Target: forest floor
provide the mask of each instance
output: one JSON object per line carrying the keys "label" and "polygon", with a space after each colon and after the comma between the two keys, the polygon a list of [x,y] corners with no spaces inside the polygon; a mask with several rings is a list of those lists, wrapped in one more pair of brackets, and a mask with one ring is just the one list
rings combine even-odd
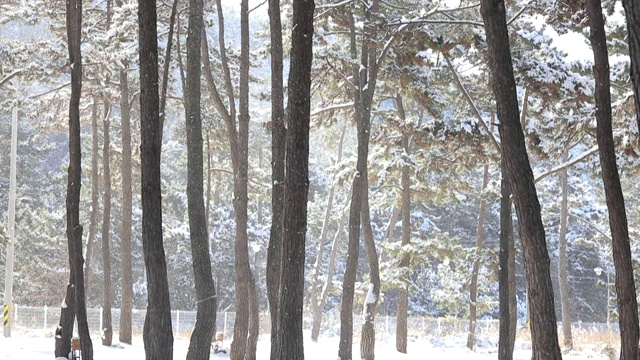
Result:
{"label": "forest floor", "polygon": [[[382,359],[420,360],[427,359],[435,359],[450,360],[456,359],[473,360],[488,360],[497,358],[497,338],[480,338],[476,348],[473,352],[465,347],[466,338],[452,336],[443,338],[431,337],[410,341],[408,348],[408,354],[401,354],[395,351],[395,346],[393,342],[378,342],[376,350],[376,357]],[[54,338],[31,337],[27,334],[9,338],[0,337],[0,359],[5,360],[27,359],[32,360],[53,360]],[[110,347],[101,346],[99,338],[93,339],[94,351],[94,359],[101,360],[115,359],[122,360],[135,360],[144,359],[144,351],[142,337],[134,338],[133,345],[124,345],[116,344]],[[337,359],[338,338],[325,338],[314,344],[310,339],[305,339],[305,360],[326,360]],[[582,344],[580,348],[562,354],[564,359],[578,360],[595,359],[610,359],[617,358],[615,354],[610,358],[611,349],[601,342],[597,342],[593,344]],[[531,359],[530,345],[519,339],[516,343],[516,349],[514,353],[514,359],[521,360],[527,360]],[[269,336],[262,336],[258,344],[258,360],[269,360]],[[188,339],[177,339],[174,345],[174,359],[181,359],[186,358]],[[212,354],[210,359],[229,359],[228,354]],[[359,359],[359,344],[355,343],[354,348],[354,359]],[[230,343],[225,342],[224,347],[228,350]]]}

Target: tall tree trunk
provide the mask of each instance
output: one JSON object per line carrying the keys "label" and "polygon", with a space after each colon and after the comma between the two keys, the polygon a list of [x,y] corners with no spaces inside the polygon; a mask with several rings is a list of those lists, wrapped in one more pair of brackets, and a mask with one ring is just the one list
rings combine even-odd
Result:
{"label": "tall tree trunk", "polygon": [[[402,191],[401,200],[402,222],[402,238],[401,243],[403,247],[410,244],[411,228],[410,220],[411,202],[410,175],[410,170],[408,166],[402,167],[401,182]],[[396,329],[396,348],[398,352],[407,353],[407,327],[408,305],[408,286],[404,284],[404,287],[399,290],[398,295]],[[401,259],[399,267],[408,271],[410,260],[409,254],[404,254]],[[403,146],[408,155],[409,147],[409,139],[407,135],[404,135],[402,140]],[[402,280],[409,281],[406,278]]]}
{"label": "tall tree trunk", "polygon": [[105,98],[104,104],[105,116],[103,122],[104,127],[103,134],[103,172],[104,190],[103,199],[104,205],[102,229],[102,248],[103,274],[103,299],[102,308],[103,328],[101,329],[102,339],[102,345],[107,346],[111,346],[113,333],[111,307],[111,254],[110,250],[111,200],[110,150],[110,105]]}
{"label": "tall tree trunk", "polygon": [[486,209],[486,202],[484,194],[488,184],[489,166],[484,164],[481,190],[480,194],[481,198],[476,233],[476,257],[474,261],[469,287],[470,291],[469,316],[469,332],[466,346],[470,349],[473,349],[475,342],[475,336],[477,312],[478,277],[480,265],[480,259],[482,248],[485,213]]}
{"label": "tall tree trunk", "polygon": [[203,176],[203,145],[201,111],[201,35],[204,27],[203,16],[203,0],[190,0],[188,30],[186,46],[187,52],[185,94],[185,109],[187,136],[187,148],[188,152],[187,163],[187,191],[189,224],[194,276],[197,300],[196,322],[190,340],[187,356],[187,360],[210,359],[210,347],[216,316],[216,296],[211,267],[204,201]]}
{"label": "tall tree trunk", "polygon": [[312,325],[311,336],[312,340],[317,341],[320,331],[323,313],[327,301],[328,295],[332,290],[333,284],[333,276],[335,272],[337,256],[344,229],[344,223],[346,216],[346,208],[349,208],[349,201],[342,212],[341,218],[339,219],[338,228],[333,239],[327,267],[326,279],[319,298],[319,305],[315,308],[313,308],[312,319]]}
{"label": "tall tree trunk", "polygon": [[[567,232],[568,208],[568,171],[565,167],[560,173],[561,193],[561,204],[560,225],[558,241],[559,254],[558,263],[558,279],[561,302],[562,316],[562,328],[564,340],[563,341],[564,346],[570,349],[573,347],[571,323],[571,310],[569,289],[567,265],[567,240],[566,236]],[[569,146],[567,144],[563,152],[562,161],[564,163],[568,161],[568,156]]]}
{"label": "tall tree trunk", "polygon": [[256,360],[257,354],[257,343],[259,335],[260,322],[258,297],[257,290],[257,286],[255,281],[249,282],[248,295],[249,321],[248,326],[248,332],[246,349],[245,354],[245,360]]}
{"label": "tall tree trunk", "polygon": [[612,119],[608,54],[603,16],[600,0],[588,0],[585,2],[590,26],[590,39],[594,54],[594,67],[596,114],[597,128],[596,132],[604,187],[607,206],[609,213],[609,223],[611,231],[613,256],[616,273],[615,283],[617,295],[621,344],[620,360],[636,360],[638,356],[639,327],[638,318],[638,310],[629,239],[626,210],[616,162],[615,147],[612,132]]}
{"label": "tall tree trunk", "polygon": [[[504,153],[501,153],[501,188],[500,211],[500,239],[499,262],[499,317],[500,321],[498,359],[501,360],[512,360],[515,341],[517,322],[516,312],[515,295],[515,252],[513,234],[513,228],[511,208],[511,194],[510,187],[508,183],[504,157]],[[511,262],[513,259],[513,267]]]}
{"label": "tall tree trunk", "polygon": [[74,314],[77,320],[80,338],[84,359],[93,360],[93,349],[88,327],[86,310],[83,266],[84,262],[82,250],[82,234],[83,228],[79,220],[79,211],[81,184],[81,148],[80,125],[80,103],[82,83],[81,37],[82,21],[82,3],[78,0],[66,0],[66,23],[69,59],[71,65],[71,95],[69,105],[69,160],[66,205],[66,218],[67,222],[66,231],[68,243],[70,273],[71,277],[67,290],[67,296],[61,310],[60,329],[60,338],[56,337],[56,344],[55,348],[56,356],[66,356],[70,350],[70,344],[73,328]]}
{"label": "tall tree trunk", "polygon": [[[248,221],[248,147],[249,113],[249,43],[248,0],[241,0],[241,39],[240,70],[238,131],[235,152],[237,161],[235,165],[234,196],[234,208],[236,215],[235,263],[236,267],[236,300],[234,332],[234,337],[231,347],[231,359],[244,359],[246,354],[250,312],[249,303],[249,284],[254,281],[249,264],[248,251],[247,225]],[[226,83],[230,87],[230,80]]]}
{"label": "tall tree trunk", "polygon": [[633,83],[636,113],[636,119],[639,130],[640,128],[640,45],[640,5],[637,1],[631,0],[623,0],[622,3],[625,10],[628,34],[628,42],[630,57],[630,62],[631,66],[630,73]]}
{"label": "tall tree trunk", "polygon": [[524,251],[525,267],[531,314],[532,351],[534,360],[544,360],[562,359],[558,342],[557,328],[550,271],[550,265],[540,207],[528,158],[519,117],[518,101],[509,44],[505,5],[503,0],[481,0],[481,12],[484,22],[487,40],[489,63],[493,80],[493,89],[497,104],[497,113],[500,124],[500,132],[508,179],[513,195],[520,224],[520,233]]}
{"label": "tall tree trunk", "polygon": [[169,360],[173,358],[173,340],[168,282],[162,232],[162,213],[160,163],[162,132],[160,125],[158,79],[157,15],[155,0],[139,0],[138,5],[140,82],[141,136],[141,189],[143,214],[142,219],[142,237],[145,266],[147,277],[148,303],[143,335],[146,360]]}
{"label": "tall tree trunk", "polygon": [[368,175],[364,174],[365,184],[362,206],[361,221],[364,244],[367,256],[371,283],[364,303],[363,317],[363,321],[361,333],[361,345],[360,350],[362,359],[371,360],[375,359],[375,317],[380,296],[380,278],[378,258],[370,217],[370,209],[368,197]]}
{"label": "tall tree trunk", "polygon": [[350,12],[350,47],[351,57],[354,61],[352,72],[355,88],[353,92],[354,100],[354,112],[357,128],[357,156],[356,173],[353,180],[349,219],[347,257],[343,282],[343,288],[340,312],[340,338],[338,354],[340,360],[352,360],[353,326],[353,309],[354,295],[360,244],[361,219],[362,203],[366,184],[364,174],[366,174],[369,145],[369,120],[370,112],[365,110],[365,103],[367,94],[365,89],[367,85],[368,46],[362,45],[362,55],[358,65],[354,64],[357,57],[357,52],[355,22],[354,16]]}
{"label": "tall tree trunk", "polygon": [[313,0],[293,0],[293,6],[292,31],[291,36],[290,69],[288,81],[288,106],[285,167],[282,256],[280,278],[280,288],[278,296],[278,314],[276,350],[276,360],[304,360],[303,337],[302,329],[303,325],[305,246],[307,223],[307,206],[309,183],[309,174],[308,170],[311,88],[311,68],[313,53],[313,19],[315,4]]}
{"label": "tall tree trunk", "polygon": [[267,286],[267,295],[270,313],[271,325],[271,360],[276,358],[277,313],[282,246],[282,224],[284,204],[284,172],[285,152],[286,130],[284,120],[283,60],[282,41],[282,29],[280,15],[280,0],[268,0],[268,10],[270,31],[271,57],[271,129],[272,133],[271,146],[272,158],[271,163],[272,175],[271,179],[272,183],[271,203],[272,207],[272,219],[267,256],[266,276]]}
{"label": "tall tree trunk", "polygon": [[[318,246],[316,261],[315,261],[313,274],[311,282],[312,286],[312,290],[310,295],[311,299],[311,310],[314,315],[314,323],[315,321],[315,314],[321,314],[320,303],[320,299],[322,295],[322,289],[320,285],[319,274],[323,263],[325,243],[332,213],[335,190],[334,177],[331,184],[324,215]],[[346,133],[346,121],[343,126],[338,146],[338,151],[337,158],[333,165],[339,164],[342,158],[342,153],[345,131]],[[319,327],[317,332],[312,332],[311,340],[317,343],[317,339],[319,332]]]}
{"label": "tall tree trunk", "polygon": [[[401,243],[403,247],[410,244],[411,228],[410,220],[411,202],[410,175],[410,167],[405,165],[401,171],[401,200],[402,222],[402,238]],[[400,289],[398,295],[397,311],[396,332],[396,348],[398,352],[407,353],[407,327],[408,305],[408,288],[405,284],[404,288]],[[410,133],[404,132],[402,139],[402,148],[408,157],[410,153]],[[396,97],[396,108],[401,119],[406,119],[405,111],[401,96],[398,94]],[[401,259],[399,267],[407,272],[410,264],[409,254],[404,254]],[[409,279],[405,278],[403,280],[407,283]]]}
{"label": "tall tree trunk", "polygon": [[120,107],[122,126],[122,216],[121,245],[122,299],[120,312],[119,339],[121,343],[132,344],[132,315],[133,293],[132,250],[132,160],[131,137],[131,123],[128,80],[127,69],[122,69],[119,74],[120,88]]}
{"label": "tall tree trunk", "polygon": [[93,249],[95,241],[99,211],[99,178],[98,159],[99,155],[98,116],[98,105],[96,99],[93,99],[91,116],[92,120],[92,150],[91,195],[92,211],[91,209],[89,232],[87,241],[86,258],[84,269],[85,273],[85,287],[89,288],[91,277],[91,262],[93,255]]}

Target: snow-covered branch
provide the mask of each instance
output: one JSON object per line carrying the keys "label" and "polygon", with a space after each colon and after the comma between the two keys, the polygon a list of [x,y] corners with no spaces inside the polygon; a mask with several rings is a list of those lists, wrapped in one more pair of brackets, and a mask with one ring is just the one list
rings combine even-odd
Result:
{"label": "snow-covered branch", "polygon": [[23,71],[22,69],[18,69],[6,76],[4,79],[0,80],[0,88],[7,82],[11,80],[14,77],[18,75]]}
{"label": "snow-covered branch", "polygon": [[500,152],[500,145],[493,133],[488,126],[482,117],[478,109],[470,95],[467,90],[462,83],[457,72],[453,66],[449,58],[448,53],[442,52],[444,58],[452,72],[455,80],[458,86],[465,97],[477,119],[489,136],[496,149]]}
{"label": "snow-covered branch", "polygon": [[350,103],[334,104],[330,105],[326,107],[315,110],[311,112],[311,116],[316,116],[322,113],[329,111],[333,111],[351,107],[355,104],[352,102],[348,102]]}
{"label": "snow-covered branch", "polygon": [[598,146],[596,145],[591,148],[578,156],[567,161],[553,168],[534,177],[534,182],[538,182],[543,179],[559,171],[572,166],[579,162],[580,162],[587,158],[598,151]]}

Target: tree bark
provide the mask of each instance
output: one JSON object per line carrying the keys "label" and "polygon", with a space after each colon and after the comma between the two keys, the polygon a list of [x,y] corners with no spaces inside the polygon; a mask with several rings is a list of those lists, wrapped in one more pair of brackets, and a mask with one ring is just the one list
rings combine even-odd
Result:
{"label": "tree bark", "polygon": [[120,107],[122,127],[122,215],[121,246],[122,298],[120,315],[119,334],[119,342],[127,344],[132,344],[132,315],[133,293],[132,248],[132,160],[131,137],[131,123],[128,80],[127,69],[122,69],[119,76],[120,88]]}
{"label": "tree bark", "polygon": [[544,360],[561,359],[560,347],[558,343],[557,328],[550,271],[550,262],[546,245],[545,234],[533,177],[527,154],[519,116],[518,102],[511,58],[504,0],[481,0],[481,13],[484,21],[487,40],[489,63],[493,80],[493,89],[497,104],[497,114],[500,121],[500,132],[508,179],[513,195],[520,224],[520,233],[524,250],[525,268],[531,315],[532,352],[534,360]]}
{"label": "tree bark", "polygon": [[307,206],[309,183],[309,173],[308,169],[311,89],[311,68],[313,53],[313,19],[315,4],[313,0],[293,0],[293,10],[290,61],[290,69],[288,81],[288,105],[284,196],[282,256],[280,276],[280,287],[278,299],[278,316],[276,349],[276,360],[304,360],[303,335],[302,331],[303,321],[305,248],[307,221]]}
{"label": "tree bark", "polygon": [[204,203],[203,174],[203,147],[201,107],[201,35],[204,27],[203,14],[203,0],[189,0],[189,17],[186,47],[187,52],[185,94],[184,98],[187,135],[187,193],[190,236],[197,304],[196,322],[190,340],[187,356],[187,360],[210,359],[210,348],[216,316],[216,296],[211,267],[206,216]]}
{"label": "tree bark", "polygon": [[[566,167],[560,172],[561,196],[561,205],[560,224],[558,242],[559,253],[558,264],[558,279],[561,302],[562,316],[563,343],[566,348],[572,349],[573,345],[571,323],[571,310],[567,265],[567,240],[566,236],[567,232],[568,208],[568,171]],[[562,159],[563,163],[568,161],[568,154],[569,146],[567,144],[563,152]]]}
{"label": "tree bark", "polygon": [[272,219],[267,256],[266,276],[267,284],[267,295],[270,312],[271,326],[271,359],[275,359],[277,346],[275,346],[277,339],[278,299],[282,245],[282,226],[284,203],[284,172],[286,132],[284,120],[283,54],[282,47],[282,29],[280,15],[280,0],[268,0],[268,6],[271,46],[271,127],[272,137],[271,142],[272,158],[271,162],[272,176],[272,192],[271,196],[272,210]]}
{"label": "tree bark", "polygon": [[629,239],[626,210],[616,162],[615,147],[612,132],[612,120],[609,69],[608,54],[602,10],[600,0],[588,0],[585,2],[590,26],[590,40],[594,54],[594,65],[596,116],[597,126],[596,135],[598,144],[601,168],[607,206],[609,213],[609,223],[611,231],[613,256],[616,273],[615,282],[618,306],[621,343],[620,360],[638,359],[639,324],[638,319],[638,310]]}
{"label": "tree bark", "polygon": [[[254,281],[249,264],[248,251],[247,225],[248,221],[248,149],[249,115],[249,43],[248,0],[241,0],[241,44],[240,67],[239,104],[238,131],[235,141],[236,145],[234,150],[236,159],[234,185],[234,208],[236,215],[235,261],[236,267],[236,300],[234,332],[234,337],[231,347],[231,359],[243,359],[246,355],[249,326],[249,309],[250,283]],[[235,112],[234,107],[230,105],[232,119]],[[227,86],[231,89],[231,81],[227,79]],[[224,70],[228,72],[228,66],[223,66]],[[231,137],[234,131],[228,131]],[[230,104],[233,98],[229,97]]]}
{"label": "tree bark", "polygon": [[104,186],[103,201],[104,205],[102,229],[102,249],[101,247],[103,266],[103,296],[102,309],[103,327],[101,330],[103,346],[111,346],[113,333],[112,323],[111,300],[111,254],[110,250],[111,200],[110,150],[110,105],[105,98],[104,105],[105,115],[103,121],[104,130],[103,131],[103,176]]}
{"label": "tree bark", "polygon": [[97,112],[98,105],[94,97],[92,105],[92,169],[91,176],[92,182],[91,195],[92,211],[91,209],[89,232],[87,241],[85,270],[85,285],[88,289],[90,285],[91,275],[91,262],[93,255],[93,249],[95,241],[99,211],[99,173],[98,164],[99,150]]}
{"label": "tree bark", "polygon": [[[367,45],[362,44],[360,61],[356,65],[357,51],[355,21],[354,16],[350,12],[350,47],[351,57],[354,61],[352,68],[354,87],[354,112],[357,128],[357,155],[356,172],[353,182],[349,218],[349,237],[347,255],[347,260],[343,282],[343,290],[340,313],[340,337],[338,357],[342,360],[352,360],[353,324],[353,303],[358,261],[361,225],[361,217],[363,197],[366,194],[364,188],[367,184],[366,180],[369,145],[371,106],[374,91],[377,68],[375,51],[371,51]],[[372,9],[367,1],[363,2],[367,19],[368,20]],[[373,25],[367,22],[367,30]],[[376,6],[376,2],[371,6]]]}
{"label": "tree bark", "polygon": [[632,78],[635,102],[636,115],[636,119],[639,130],[640,128],[640,45],[640,5],[637,1],[631,0],[623,0],[622,3],[625,10],[628,34],[628,42],[630,57],[630,74]]}
{"label": "tree bark", "polygon": [[[320,287],[319,274],[323,261],[325,244],[333,206],[333,202],[335,191],[334,177],[331,184],[324,215],[320,236],[318,242],[318,247],[316,261],[315,261],[313,274],[311,282],[312,286],[311,301],[311,310],[315,321],[316,314],[321,314],[320,303],[320,299],[322,295],[322,288]],[[342,158],[342,153],[345,131],[346,133],[346,121],[342,129],[340,139],[338,145],[338,151],[337,158],[333,165],[339,164]],[[319,327],[315,333],[312,331],[312,341],[317,342],[317,338],[319,333]]]}
{"label": "tree bark", "polygon": [[73,328],[74,314],[78,323],[78,328],[84,359],[93,360],[93,349],[87,322],[83,268],[84,262],[82,250],[82,234],[83,228],[79,220],[79,211],[81,184],[81,148],[80,125],[80,102],[82,86],[81,34],[82,26],[82,4],[80,0],[66,0],[66,23],[69,59],[71,66],[71,95],[69,105],[69,160],[66,205],[66,232],[68,241],[69,261],[71,279],[67,291],[67,299],[61,311],[60,339],[56,335],[56,353],[66,357],[70,348],[70,342]]}
{"label": "tree bark", "polygon": [[500,239],[499,262],[499,317],[500,321],[498,359],[501,360],[512,360],[515,341],[515,337],[517,324],[517,315],[516,311],[515,294],[515,254],[511,208],[511,194],[510,187],[508,183],[504,157],[501,153],[501,188],[500,211]]}
{"label": "tree bark", "polygon": [[138,5],[140,82],[141,136],[141,189],[143,214],[142,219],[142,235],[143,249],[147,279],[148,302],[143,335],[146,360],[169,360],[173,358],[173,341],[167,273],[162,233],[162,213],[160,163],[162,132],[160,125],[158,79],[158,68],[157,23],[156,2],[152,0],[139,0]]}
{"label": "tree bark", "polygon": [[[410,244],[411,228],[410,220],[411,202],[410,175],[409,169],[406,165],[402,170],[401,179],[402,194],[401,199],[402,225],[402,238],[401,243],[403,247]],[[399,290],[398,294],[396,330],[396,348],[398,352],[407,353],[407,327],[408,305],[408,289],[405,284],[405,287]],[[409,254],[404,254],[401,259],[399,267],[407,272],[410,264]],[[409,147],[409,139],[405,134],[402,141],[404,150],[408,155]],[[404,281],[409,281],[405,277]]]}
{"label": "tree bark", "polygon": [[321,292],[319,300],[319,306],[313,308],[311,337],[313,341],[317,341],[320,331],[322,321],[323,311],[326,305],[328,294],[332,291],[333,283],[333,276],[335,272],[337,256],[344,229],[344,223],[346,216],[346,210],[349,206],[350,200],[343,210],[336,233],[333,239],[327,267],[326,280]]}
{"label": "tree bark", "polygon": [[363,312],[364,316],[361,335],[361,346],[360,350],[362,359],[371,360],[375,360],[375,317],[380,296],[380,278],[378,258],[370,217],[370,208],[368,198],[368,176],[364,176],[365,184],[362,206],[361,221],[364,244],[367,256],[371,283],[365,300]]}
{"label": "tree bark", "polygon": [[470,291],[469,318],[469,332],[466,346],[470,349],[473,349],[475,344],[475,336],[477,312],[478,277],[480,265],[480,257],[482,249],[484,224],[486,204],[484,193],[488,184],[488,176],[489,170],[488,165],[484,165],[481,189],[480,195],[481,199],[477,225],[476,238],[476,257],[474,261],[469,287]]}

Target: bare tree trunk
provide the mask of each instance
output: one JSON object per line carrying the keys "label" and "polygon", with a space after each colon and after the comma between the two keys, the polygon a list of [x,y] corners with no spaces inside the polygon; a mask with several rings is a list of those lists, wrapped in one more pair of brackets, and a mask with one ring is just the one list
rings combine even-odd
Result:
{"label": "bare tree trunk", "polygon": [[[248,156],[249,104],[249,43],[248,0],[241,0],[241,40],[239,102],[238,134],[237,139],[234,190],[234,207],[236,214],[237,231],[235,245],[236,281],[236,308],[234,330],[234,337],[231,347],[231,359],[243,359],[246,355],[249,326],[249,309],[250,283],[254,282],[249,264],[248,253],[247,223],[248,219]],[[228,84],[230,88],[230,80]]]}
{"label": "bare tree trunk", "polygon": [[[325,210],[318,246],[317,255],[311,282],[312,286],[312,290],[310,295],[311,299],[311,306],[312,314],[321,314],[320,303],[320,299],[322,295],[322,289],[320,286],[319,275],[323,260],[325,244],[329,225],[331,218],[331,214],[333,207],[333,202],[335,190],[334,177],[331,184],[328,197],[327,204]],[[342,156],[342,152],[344,137],[346,130],[346,122],[344,123],[338,146],[338,151],[337,158],[334,164],[340,163]],[[312,330],[312,341],[317,342],[317,338],[319,330],[318,328],[314,338],[314,333]]]}
{"label": "bare tree trunk", "polygon": [[485,213],[486,209],[486,201],[484,195],[488,182],[488,174],[489,172],[488,165],[484,165],[482,182],[480,195],[481,199],[477,225],[476,238],[476,257],[474,261],[469,288],[470,289],[469,330],[468,339],[466,344],[469,349],[473,349],[475,344],[475,336],[477,312],[478,275],[480,266],[480,259],[482,248]]}
{"label": "bare tree trunk", "polygon": [[640,128],[640,55],[640,5],[637,1],[631,0],[623,0],[622,3],[625,10],[628,34],[627,36],[630,56],[630,70],[633,86],[636,109],[636,119],[639,130]]}
{"label": "bare tree trunk", "polygon": [[249,320],[247,342],[245,354],[245,360],[256,360],[257,354],[257,343],[259,335],[259,326],[260,328],[259,319],[259,306],[256,285],[255,281],[249,283],[248,296]]}
{"label": "bare tree trunk", "polygon": [[315,4],[313,0],[294,0],[293,5],[292,32],[291,36],[290,69],[288,81],[288,104],[284,199],[282,255],[280,278],[280,287],[278,299],[278,315],[276,348],[276,360],[304,360],[303,336],[302,329],[303,324],[305,247],[307,223],[307,206],[309,183],[309,173],[308,169],[311,91],[311,69],[313,54],[313,19]]}
{"label": "bare tree trunk", "polygon": [[499,316],[500,320],[499,339],[498,360],[512,360],[515,341],[515,337],[517,324],[515,296],[515,252],[513,234],[513,228],[511,210],[511,194],[510,187],[508,183],[504,158],[504,154],[501,154],[501,185],[500,218],[499,285]]}
{"label": "bare tree trunk", "polygon": [[87,322],[84,281],[82,242],[82,234],[83,228],[79,220],[79,211],[81,184],[81,148],[80,125],[80,103],[82,84],[81,38],[82,22],[82,2],[78,0],[67,0],[66,5],[66,23],[69,59],[71,65],[71,95],[69,105],[69,160],[66,205],[66,233],[68,241],[69,262],[71,278],[67,290],[67,297],[61,311],[60,332],[60,338],[56,338],[56,344],[55,348],[56,356],[66,356],[70,350],[70,344],[73,328],[74,314],[77,319],[80,339],[84,358],[88,360],[93,360],[93,349]]}
{"label": "bare tree trunk", "polygon": [[73,334],[75,315],[75,287],[74,285],[75,271],[71,268],[69,283],[67,286],[66,293],[61,309],[61,315],[60,320],[55,332],[55,353],[56,358],[67,358],[71,350],[71,341]]}
{"label": "bare tree trunk", "polygon": [[268,9],[271,43],[271,118],[272,140],[271,144],[272,156],[271,164],[272,170],[272,219],[267,256],[266,276],[267,284],[267,295],[270,313],[271,325],[271,360],[276,358],[277,343],[278,301],[282,247],[282,224],[284,204],[284,171],[286,131],[284,121],[283,60],[282,41],[282,29],[280,15],[280,0],[268,0]]}
{"label": "bare tree trunk", "polygon": [[339,226],[333,239],[327,268],[326,280],[321,292],[319,300],[319,305],[313,309],[312,318],[312,325],[311,336],[313,341],[317,341],[320,331],[324,309],[326,305],[328,294],[332,291],[333,283],[333,276],[335,272],[337,256],[344,230],[344,223],[346,216],[346,210],[349,206],[350,202],[349,200],[342,212],[341,218],[339,220]]}
{"label": "bare tree trunk", "polygon": [[[396,321],[396,348],[398,352],[407,353],[407,334],[408,298],[408,287],[406,285],[398,291],[398,297]],[[410,222],[411,200],[410,177],[410,170],[408,166],[402,167],[401,182],[402,191],[401,200],[402,222],[402,236],[401,245],[405,246],[410,244],[411,226]],[[410,263],[410,259],[409,254],[404,254],[401,259],[399,266],[402,269],[408,270]],[[406,153],[409,154],[409,134],[403,134],[402,145]],[[400,114],[401,118],[405,118],[401,98],[397,97],[396,105]],[[405,282],[409,279],[403,279]]]}
{"label": "bare tree trunk", "polygon": [[362,207],[361,220],[364,243],[368,261],[371,282],[364,304],[363,316],[364,316],[361,335],[361,346],[360,350],[362,359],[371,360],[375,360],[375,317],[380,296],[380,279],[378,258],[378,254],[376,250],[373,232],[371,225],[370,214],[370,209],[368,197],[368,176],[364,176],[365,183]]}
{"label": "bare tree trunk", "polygon": [[216,295],[211,268],[211,260],[209,254],[208,232],[204,202],[203,177],[203,145],[201,111],[201,37],[204,26],[203,15],[203,0],[190,0],[187,42],[187,61],[185,89],[185,111],[187,135],[187,148],[188,152],[187,165],[187,192],[189,224],[194,276],[197,299],[196,322],[190,340],[187,356],[187,360],[199,360],[210,359],[210,348],[216,316]]}
{"label": "bare tree trunk", "polygon": [[103,272],[103,301],[102,306],[103,328],[101,329],[102,339],[102,345],[107,346],[111,346],[113,333],[111,307],[111,254],[110,250],[111,200],[111,186],[110,163],[110,105],[105,98],[104,103],[105,116],[103,122],[104,127],[103,134],[103,172],[104,190],[103,199],[104,205],[102,229],[102,250]]}
{"label": "bare tree trunk", "polygon": [[497,104],[497,113],[500,124],[500,132],[507,173],[520,223],[520,232],[523,246],[531,316],[532,351],[534,360],[544,360],[562,359],[557,334],[557,328],[550,271],[550,262],[546,246],[545,232],[541,217],[540,205],[538,200],[520,121],[517,95],[509,44],[505,5],[503,0],[481,0],[481,12],[484,22],[487,40],[489,63],[493,80],[493,89]]}
{"label": "bare tree trunk", "polygon": [[608,55],[604,22],[600,0],[588,0],[585,2],[590,26],[590,39],[594,54],[594,66],[596,115],[597,127],[596,132],[606,200],[609,216],[609,223],[611,231],[613,256],[616,273],[615,282],[617,294],[621,343],[620,360],[636,360],[638,356],[639,329],[638,310],[628,230],[626,210],[617,167],[614,141],[612,133],[612,120]]}
{"label": "bare tree trunk", "polygon": [[[568,209],[568,171],[566,167],[560,172],[561,193],[562,191],[561,205],[560,224],[558,245],[559,249],[558,268],[558,280],[560,293],[562,313],[562,328],[564,340],[564,346],[570,349],[573,347],[571,323],[571,310],[569,289],[567,265],[567,241],[566,237],[567,231]],[[562,159],[563,163],[568,161],[568,153],[569,147],[567,143],[563,152]]]}
{"label": "bare tree trunk", "polygon": [[99,153],[98,124],[97,120],[98,116],[97,112],[98,105],[96,100],[94,97],[92,107],[92,168],[91,177],[92,181],[91,196],[92,209],[90,219],[89,233],[88,235],[86,252],[85,273],[85,285],[88,289],[90,285],[91,275],[91,262],[93,255],[93,249],[95,241],[99,211],[99,176],[98,161]]}
{"label": "bare tree trunk", "polygon": [[132,315],[133,293],[132,248],[132,160],[131,137],[131,124],[128,80],[127,69],[120,70],[120,109],[122,124],[122,214],[121,246],[122,298],[120,313],[119,338],[120,343],[132,344]]}
{"label": "bare tree trunk", "polygon": [[160,125],[158,79],[157,15],[155,0],[139,0],[138,18],[139,30],[139,55],[141,87],[140,101],[141,117],[141,186],[143,215],[142,216],[142,235],[143,249],[147,278],[148,302],[143,335],[146,360],[171,360],[173,356],[173,340],[167,272],[162,233],[162,213],[160,163],[162,132]]}

